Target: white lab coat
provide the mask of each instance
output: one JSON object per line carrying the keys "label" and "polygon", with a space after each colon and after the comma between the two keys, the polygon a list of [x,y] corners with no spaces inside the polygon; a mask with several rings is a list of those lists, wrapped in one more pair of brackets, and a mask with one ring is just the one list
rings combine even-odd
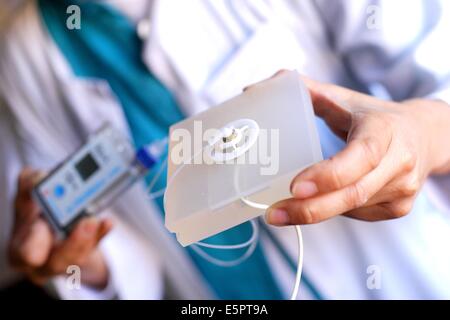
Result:
{"label": "white lab coat", "polygon": [[[154,1],[147,15],[151,20],[151,31],[146,39],[142,57],[147,66],[175,93],[186,115],[193,114],[236,94],[246,85],[264,78],[283,68],[295,69],[314,78],[354,87],[398,100],[414,97],[433,95],[450,101],[447,79],[450,74],[449,47],[440,44],[449,30],[449,6],[442,1],[408,1],[408,12],[398,24],[398,12],[403,12],[400,2],[382,1],[383,22],[381,30],[369,28],[366,23],[373,12],[372,1],[265,1],[261,0],[233,1]],[[18,171],[25,165],[46,169],[56,164],[85,139],[88,134],[107,120],[129,134],[121,108],[107,84],[99,79],[81,79],[74,76],[67,62],[47,32],[40,18],[34,1],[26,1],[16,7],[13,1],[3,7],[9,12],[0,22],[0,251],[0,284],[5,284],[15,277],[6,262],[6,243],[9,238],[13,219],[12,205]],[[319,225],[304,227],[305,257],[304,271],[326,299],[358,298],[450,298],[450,255],[445,251],[450,239],[450,226],[446,204],[442,201],[430,206],[429,199],[439,199],[444,188],[437,184],[430,185],[432,196],[421,195],[412,214],[401,220],[376,223],[366,223],[339,217]],[[101,249],[107,259],[111,273],[110,290],[122,298],[160,299],[168,287],[179,298],[212,298],[211,292],[186,254],[166,231],[157,208],[147,200],[143,185],[138,185],[117,201],[109,213],[117,217],[116,229],[102,242]],[[262,239],[269,262],[284,292],[289,292],[293,282],[293,274],[267,239]],[[101,292],[67,290],[62,277],[52,281],[63,298],[84,298],[103,297]],[[284,244],[287,252],[295,258],[297,247],[292,229],[273,229]],[[373,265],[381,277],[381,288],[371,291],[366,282]],[[332,136],[322,136],[324,145],[335,143]],[[309,298],[307,290],[302,288],[300,297]]]}

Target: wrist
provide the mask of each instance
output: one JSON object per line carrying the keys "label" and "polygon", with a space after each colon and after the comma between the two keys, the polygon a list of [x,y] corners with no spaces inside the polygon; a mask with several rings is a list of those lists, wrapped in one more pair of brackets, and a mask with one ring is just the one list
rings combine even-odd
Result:
{"label": "wrist", "polygon": [[423,125],[421,132],[427,137],[426,142],[425,150],[429,165],[428,166],[428,174],[445,174],[450,172],[450,105],[441,100],[416,100],[412,102],[418,106],[421,111],[419,112],[419,116]]}

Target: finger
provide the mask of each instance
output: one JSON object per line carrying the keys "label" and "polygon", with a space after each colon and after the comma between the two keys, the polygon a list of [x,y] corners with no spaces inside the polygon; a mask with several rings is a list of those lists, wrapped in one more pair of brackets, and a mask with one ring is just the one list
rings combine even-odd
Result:
{"label": "finger", "polygon": [[381,103],[371,96],[338,86],[332,84],[322,83],[303,76],[302,78],[309,91],[314,109],[316,115],[322,118],[332,130],[335,133],[340,137],[344,139],[346,138],[346,133],[350,130],[352,123],[352,117],[362,110],[379,105]]}
{"label": "finger", "polygon": [[65,241],[56,247],[52,253],[46,265],[43,269],[41,273],[57,274],[63,272],[67,266],[73,264],[81,266],[86,260],[91,252],[93,251],[101,239],[111,230],[112,226],[111,220],[107,219],[100,221],[93,217],[82,219]]}
{"label": "finger", "polygon": [[333,131],[337,133],[343,133],[348,131],[351,125],[351,109],[345,101],[351,97],[350,92],[345,90],[342,88],[328,84],[324,84],[302,76],[302,78],[309,91],[315,114],[324,120]]}
{"label": "finger", "polygon": [[11,264],[18,269],[25,270],[31,268],[36,268],[42,266],[47,260],[53,245],[53,235],[49,226],[42,218],[39,218],[26,228],[22,228],[21,232],[18,232],[14,234],[11,240],[9,250],[9,256]]}
{"label": "finger", "polygon": [[18,179],[17,194],[15,200],[15,225],[19,224],[29,224],[38,217],[40,211],[38,206],[32,197],[32,190],[35,185],[45,174],[44,172],[31,169],[32,168],[25,168],[20,174]]}
{"label": "finger", "polygon": [[320,162],[301,172],[291,183],[291,192],[295,198],[302,199],[337,190],[354,183],[368,173],[377,167],[390,148],[392,141],[392,134],[380,120],[371,118],[360,120],[356,126],[351,131],[348,145],[340,152],[331,158],[327,160]]}
{"label": "finger", "polygon": [[414,197],[408,197],[404,198],[401,198],[389,203],[385,203],[373,206],[361,208],[356,209],[345,213],[345,216],[360,220],[369,221],[381,221],[400,218],[404,216],[409,213],[412,209],[414,201]]}
{"label": "finger", "polygon": [[17,188],[18,196],[28,196],[33,187],[45,176],[45,172],[38,170],[33,169],[29,167],[25,167],[20,173],[18,179],[18,184]]}
{"label": "finger", "polygon": [[39,217],[40,210],[37,204],[32,200],[31,191],[36,182],[44,173],[30,168],[24,168],[21,172],[18,178],[17,194],[15,200],[15,218],[12,236],[9,245],[9,258],[13,266],[19,269],[33,268],[42,265],[45,261],[51,249],[52,237],[51,230],[45,221]]}
{"label": "finger", "polygon": [[34,184],[41,173],[39,171],[29,167],[25,167],[19,174],[18,181],[18,188],[17,188],[19,193],[29,191],[34,185]]}
{"label": "finger", "polygon": [[358,220],[367,221],[371,222],[387,220],[391,219],[390,211],[386,208],[380,205],[374,205],[372,206],[364,207],[353,210],[343,214],[344,216]]}
{"label": "finger", "polygon": [[310,92],[313,102],[317,102],[317,110],[320,115],[320,111],[327,111],[328,107],[332,107],[334,106],[343,111],[352,112],[361,109],[362,106],[369,106],[378,105],[379,103],[376,99],[371,96],[340,86],[328,83],[320,82],[304,76],[300,76]]}
{"label": "finger", "polygon": [[368,201],[367,206],[370,206],[382,203],[390,203],[395,202],[399,199],[415,197],[420,190],[422,184],[418,177],[412,174],[406,174],[394,179],[384,187]]}
{"label": "finger", "polygon": [[[293,196],[298,199],[303,199],[334,191],[338,190],[355,182],[377,167],[389,148],[390,137],[378,138],[361,138],[353,139],[341,152],[331,158],[320,162],[308,168],[295,177],[291,184],[291,192]],[[367,126],[368,131],[375,132],[371,127]]]}
{"label": "finger", "polygon": [[389,182],[396,173],[397,169],[393,161],[392,157],[388,156],[383,159],[378,167],[372,171],[355,183],[336,191],[325,194],[317,197],[304,200],[296,199],[295,198],[284,200],[275,204],[269,208],[266,214],[266,219],[268,223],[279,226],[295,224],[311,224],[323,221],[340,214],[365,206],[368,200],[374,195],[385,185]]}

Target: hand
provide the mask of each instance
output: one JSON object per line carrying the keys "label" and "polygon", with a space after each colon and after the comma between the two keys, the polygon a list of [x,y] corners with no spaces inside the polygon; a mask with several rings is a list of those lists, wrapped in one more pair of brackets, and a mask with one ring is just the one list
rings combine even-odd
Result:
{"label": "hand", "polygon": [[327,124],[338,136],[347,141],[347,146],[335,156],[314,165],[300,173],[292,182],[291,187],[292,198],[276,203],[268,209],[266,216],[268,223],[279,226],[298,224],[314,224],[341,215],[368,221],[374,221],[398,218],[407,214],[412,208],[414,200],[426,178],[431,174],[445,173],[450,171],[450,106],[441,101],[427,100],[412,100],[401,103],[385,101],[340,87],[321,83],[304,78],[310,92],[316,115],[324,119]]}
{"label": "hand", "polygon": [[44,284],[50,277],[66,273],[66,268],[70,265],[78,265],[81,269],[81,280],[84,284],[101,289],[107,284],[108,276],[108,270],[101,254],[96,248],[100,240],[108,233],[112,226],[110,220],[99,221],[95,218],[83,218],[66,240],[57,241],[49,225],[41,215],[38,205],[34,202],[31,193],[33,186],[42,174],[30,169],[24,169],[21,173],[18,180],[18,189],[15,201],[15,219],[12,237],[9,244],[9,256],[12,266],[19,271],[24,273],[30,280],[39,285]]}

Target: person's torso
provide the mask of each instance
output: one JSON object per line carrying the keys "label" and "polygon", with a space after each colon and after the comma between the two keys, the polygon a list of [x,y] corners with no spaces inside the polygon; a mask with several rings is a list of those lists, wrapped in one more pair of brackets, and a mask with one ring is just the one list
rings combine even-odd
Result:
{"label": "person's torso", "polygon": [[[343,68],[326,44],[326,34],[311,4],[299,5],[298,11],[292,11],[288,2],[271,3],[275,8],[266,7],[266,1],[233,2],[235,7],[220,8],[225,4],[219,1],[213,3],[160,1],[153,7],[151,36],[143,53],[143,59],[154,72],[177,94],[186,114],[194,113],[236,94],[247,84],[269,76],[281,68],[297,68],[303,73],[322,80],[332,81],[343,78]],[[446,242],[448,226],[438,212],[430,212],[430,207],[420,207],[424,203],[421,199],[411,217],[397,221],[375,224],[367,224],[340,218],[320,225],[305,227],[305,271],[310,273],[327,298],[447,297],[448,293],[435,281],[438,277],[431,272],[438,265],[445,269],[450,263],[442,251],[442,243]],[[101,103],[114,97],[101,85],[94,86],[77,84],[66,74],[54,74],[46,78],[32,77],[11,80],[16,83],[27,80],[32,82],[43,90],[49,92],[52,84],[49,77],[61,90],[56,98],[53,94],[39,96],[36,102],[28,105],[6,100],[7,105],[13,109],[25,136],[43,152],[37,157],[34,148],[28,147],[28,156],[32,164],[42,160],[50,165],[68,149],[61,145],[58,153],[41,143],[43,139],[35,137],[26,125],[30,122],[21,113],[37,108],[47,110],[31,120],[42,124],[31,127],[45,133],[47,124],[53,123],[58,102],[69,97],[72,102],[68,107],[76,114],[77,124],[67,115],[61,114],[60,130],[63,143],[82,139],[90,130],[104,120],[109,118],[123,125],[123,114],[118,110],[92,110],[93,101]],[[371,265],[380,266],[387,282],[381,290],[373,291],[366,287],[367,269]],[[43,53],[46,62],[58,69],[58,52],[38,47]],[[293,257],[296,253],[295,242],[286,232],[279,236],[285,239],[286,247]],[[35,93],[29,84],[14,90],[18,97]],[[322,140],[335,146],[335,139],[323,128]],[[9,56],[8,64],[17,65],[21,63],[19,59]],[[89,99],[75,98],[74,93],[88,94]],[[16,48],[19,52],[34,45],[23,42],[23,48]],[[284,281],[288,288],[293,276]],[[53,114],[49,115],[48,108],[51,104]],[[66,133],[68,127],[72,127],[72,134]],[[30,36],[34,32],[28,28]]]}

